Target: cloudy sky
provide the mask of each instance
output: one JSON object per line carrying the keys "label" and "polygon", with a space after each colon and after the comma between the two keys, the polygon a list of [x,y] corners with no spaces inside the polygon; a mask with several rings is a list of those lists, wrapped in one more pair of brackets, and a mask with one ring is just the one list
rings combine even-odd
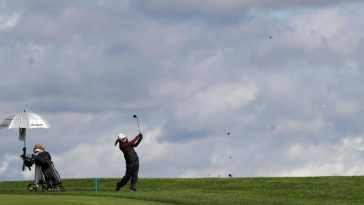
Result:
{"label": "cloudy sky", "polygon": [[[137,114],[145,137],[137,149],[140,159],[140,177],[225,177],[229,174],[241,177],[262,176],[364,175],[364,61],[362,56],[364,52],[364,2],[354,0],[320,0],[312,1],[290,0],[228,0],[65,0],[61,1],[37,0],[28,1],[14,0],[0,0],[0,119],[24,110],[40,114],[50,122],[51,129],[29,129],[27,139],[28,151],[37,143],[42,143],[52,155],[56,167],[63,178],[89,177],[121,177],[126,169],[122,154],[113,144],[118,133],[123,132],[131,138],[139,133],[133,114]],[[32,179],[33,171],[21,172],[21,146],[16,129],[4,130],[0,131],[0,180],[13,180]]]}

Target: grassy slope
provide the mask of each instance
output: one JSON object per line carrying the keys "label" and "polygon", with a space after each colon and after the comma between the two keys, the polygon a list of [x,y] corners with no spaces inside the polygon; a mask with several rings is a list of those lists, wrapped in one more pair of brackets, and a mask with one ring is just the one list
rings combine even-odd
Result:
{"label": "grassy slope", "polygon": [[[116,193],[113,190],[117,179],[99,179],[99,192],[94,194],[94,179],[67,179],[63,182],[66,189],[65,193],[53,193],[61,195],[91,195],[116,197],[173,203],[178,204],[283,204],[341,204],[364,204],[364,177],[313,177],[267,178],[210,178],[188,179],[139,179],[139,191],[136,193],[126,193],[127,187],[124,188],[124,192]],[[19,193],[26,194],[24,190],[28,182],[0,182],[0,193]]]}

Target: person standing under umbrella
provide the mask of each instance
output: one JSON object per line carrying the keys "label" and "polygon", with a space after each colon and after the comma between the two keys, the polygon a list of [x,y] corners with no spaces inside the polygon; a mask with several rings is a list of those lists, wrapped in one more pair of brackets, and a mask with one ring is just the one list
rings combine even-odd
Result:
{"label": "person standing under umbrella", "polygon": [[126,171],[124,176],[120,181],[116,183],[116,187],[115,190],[118,191],[131,179],[130,190],[130,192],[134,192],[137,191],[137,184],[139,168],[139,158],[137,154],[134,149],[134,147],[137,147],[143,138],[143,136],[140,132],[133,140],[129,141],[125,134],[120,133],[118,136],[117,141],[116,139],[114,147],[115,146],[119,143],[119,147],[122,152],[123,152],[125,160],[126,166]]}
{"label": "person standing under umbrella", "polygon": [[44,176],[46,183],[48,187],[58,191],[61,189],[62,185],[61,179],[57,170],[56,170],[52,161],[50,153],[45,150],[44,146],[40,144],[36,144],[33,149],[34,154],[32,155],[34,160],[34,162],[37,166],[41,167],[41,171]]}

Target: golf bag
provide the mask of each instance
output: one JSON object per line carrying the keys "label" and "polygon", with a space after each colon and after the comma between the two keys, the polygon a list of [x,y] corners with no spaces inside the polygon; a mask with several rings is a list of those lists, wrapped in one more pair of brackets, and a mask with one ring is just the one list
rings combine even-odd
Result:
{"label": "golf bag", "polygon": [[42,169],[42,172],[44,176],[47,186],[49,187],[58,189],[62,182],[58,172],[55,168],[52,162],[50,164],[49,162],[49,167],[45,170]]}
{"label": "golf bag", "polygon": [[61,185],[61,180],[57,170],[56,170],[52,161],[51,162],[51,157],[49,153],[46,151],[44,151],[33,155],[34,160],[35,164],[41,167],[41,170],[44,177],[46,183],[48,187],[54,189],[58,189],[59,185]]}
{"label": "golf bag", "polygon": [[40,153],[31,155],[23,155],[21,156],[24,162],[25,166],[29,168],[29,170],[34,163],[35,165],[35,176],[34,183],[29,184],[28,187],[28,191],[38,191],[39,188],[42,188],[42,191],[64,191],[60,177],[57,170],[55,168],[48,152],[44,152]]}

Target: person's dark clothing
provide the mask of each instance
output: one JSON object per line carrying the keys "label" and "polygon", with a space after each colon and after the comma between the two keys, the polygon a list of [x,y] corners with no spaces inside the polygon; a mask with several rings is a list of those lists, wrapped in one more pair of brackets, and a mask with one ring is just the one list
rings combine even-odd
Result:
{"label": "person's dark clothing", "polygon": [[50,161],[51,163],[51,158],[50,154],[46,151],[44,151],[35,155],[33,155],[34,161],[36,165],[41,166],[41,168],[45,170],[46,169],[48,168]]}
{"label": "person's dark clothing", "polygon": [[115,146],[118,142],[119,143],[119,147],[122,152],[123,152],[126,164],[126,171],[124,176],[121,180],[121,181],[117,183],[116,188],[117,191],[119,191],[121,187],[122,187],[131,179],[130,191],[136,191],[137,187],[138,174],[139,170],[139,159],[137,154],[134,149],[134,147],[137,147],[141,141],[144,135],[140,134],[137,136],[132,140],[128,142],[123,143],[118,140],[116,141]]}
{"label": "person's dark clothing", "polygon": [[125,143],[120,143],[119,141],[119,147],[122,152],[123,152],[126,163],[128,163],[133,162],[138,160],[138,156],[134,149],[134,147],[137,147],[142,139],[143,138],[141,134],[140,134],[134,138],[134,139],[130,141]]}
{"label": "person's dark clothing", "polygon": [[60,177],[51,160],[51,155],[46,151],[44,151],[40,153],[33,156],[35,164],[41,167],[43,175],[44,175],[46,182],[48,186],[53,186],[57,185],[61,183],[61,181]]}
{"label": "person's dark clothing", "polygon": [[139,168],[139,160],[132,162],[126,164],[126,171],[124,176],[121,180],[121,181],[117,183],[117,191],[119,191],[121,187],[128,183],[128,182],[131,178],[130,191],[136,191],[137,189],[138,174]]}

